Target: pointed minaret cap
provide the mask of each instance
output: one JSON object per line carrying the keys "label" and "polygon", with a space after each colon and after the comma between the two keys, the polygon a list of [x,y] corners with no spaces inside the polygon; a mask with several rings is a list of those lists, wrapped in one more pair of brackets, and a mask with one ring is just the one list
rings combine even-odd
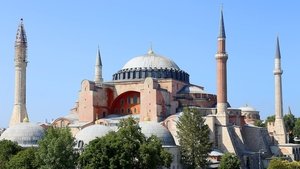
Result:
{"label": "pointed minaret cap", "polygon": [[288,114],[291,115],[292,115],[292,113],[289,105],[288,110]]}
{"label": "pointed minaret cap", "polygon": [[21,17],[20,22],[17,32],[16,39],[16,43],[27,43],[27,40],[25,31],[23,23],[23,17],[22,19]]}
{"label": "pointed minaret cap", "polygon": [[224,25],[223,12],[223,6],[221,9],[220,25],[219,39],[220,38],[226,38],[225,29]]}
{"label": "pointed minaret cap", "polygon": [[276,50],[275,58],[276,58],[280,59],[281,57],[280,48],[279,41],[279,37],[277,36]]}
{"label": "pointed minaret cap", "polygon": [[96,61],[96,66],[102,66],[101,56],[99,46],[98,47]]}

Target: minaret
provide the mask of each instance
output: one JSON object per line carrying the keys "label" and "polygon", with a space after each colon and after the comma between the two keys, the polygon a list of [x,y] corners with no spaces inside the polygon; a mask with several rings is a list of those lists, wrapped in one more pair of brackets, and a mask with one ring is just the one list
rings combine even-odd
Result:
{"label": "minaret", "polygon": [[285,144],[286,142],[286,134],[284,122],[283,117],[283,107],[282,94],[282,83],[281,76],[283,73],[282,69],[281,68],[281,58],[279,42],[279,38],[277,37],[276,51],[275,58],[275,66],[274,70],[275,82],[275,125],[274,137],[278,144]]}
{"label": "minaret", "polygon": [[25,30],[24,31],[23,19],[21,19],[21,22],[18,28],[16,37],[15,46],[15,56],[14,60],[15,64],[15,92],[14,105],[12,114],[9,126],[12,126],[18,123],[22,123],[24,119],[28,119],[28,116],[26,108],[26,78],[27,56],[27,40]]}
{"label": "minaret", "polygon": [[102,74],[102,63],[101,58],[100,51],[99,47],[98,47],[96,59],[95,70],[95,77],[94,79],[96,86],[102,86],[103,81]]}
{"label": "minaret", "polygon": [[217,52],[215,56],[217,63],[217,112],[218,120],[221,125],[226,125],[228,124],[227,105],[227,67],[226,63],[228,58],[225,47],[226,38],[225,31],[223,16],[223,10],[221,10],[220,25],[220,30],[218,38],[218,47]]}

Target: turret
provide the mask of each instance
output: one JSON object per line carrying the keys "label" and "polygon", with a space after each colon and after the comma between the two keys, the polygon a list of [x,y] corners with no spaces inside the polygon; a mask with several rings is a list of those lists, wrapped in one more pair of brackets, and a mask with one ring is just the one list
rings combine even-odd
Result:
{"label": "turret", "polygon": [[96,85],[98,86],[102,86],[103,81],[102,74],[102,64],[100,52],[99,46],[98,48],[96,57],[95,72],[95,76],[94,80]]}
{"label": "turret", "polygon": [[27,56],[27,39],[23,23],[23,19],[22,18],[18,28],[16,36],[15,47],[15,60],[14,58],[15,64],[15,90],[14,105],[12,114],[9,126],[15,125],[15,124],[23,122],[23,119],[28,119],[28,116],[26,108],[26,78]]}
{"label": "turret", "polygon": [[226,39],[224,23],[223,15],[223,11],[221,9],[220,26],[220,30],[218,38],[218,47],[217,52],[215,56],[217,63],[217,115],[219,116],[218,120],[221,125],[227,125],[228,121],[227,108],[227,62],[228,56],[226,52]]}
{"label": "turret", "polygon": [[283,117],[283,110],[282,91],[282,83],[281,76],[283,73],[282,69],[281,68],[281,56],[279,42],[279,38],[277,37],[276,49],[275,60],[275,66],[273,73],[274,73],[275,81],[275,121],[274,125],[275,125],[274,137],[278,144],[285,144],[286,142],[286,134],[284,122]]}

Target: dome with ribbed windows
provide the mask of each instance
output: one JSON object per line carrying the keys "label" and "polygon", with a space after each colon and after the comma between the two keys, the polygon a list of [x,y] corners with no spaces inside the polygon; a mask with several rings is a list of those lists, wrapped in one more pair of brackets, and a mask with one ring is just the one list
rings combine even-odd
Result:
{"label": "dome with ribbed windows", "polygon": [[130,60],[124,65],[122,69],[134,69],[139,68],[158,69],[169,69],[180,70],[180,69],[175,62],[168,58],[163,56],[157,55],[159,54],[154,53],[152,49],[150,49],[147,54],[140,56],[135,57]]}
{"label": "dome with ribbed windows", "polygon": [[151,77],[157,79],[173,79],[189,83],[189,75],[185,71],[181,70],[177,64],[172,60],[166,57],[156,54],[151,48],[146,54],[139,56],[135,57],[130,60],[124,65],[122,69],[113,75],[113,80],[116,81],[122,81],[138,79],[144,79],[148,77]]}
{"label": "dome with ribbed windows", "polygon": [[12,141],[18,143],[20,146],[25,147],[34,147],[38,146],[38,141],[44,137],[45,132],[43,128],[37,124],[35,124],[27,122],[23,122],[12,126],[5,130],[2,134],[0,138],[0,140],[4,140],[3,139]]}

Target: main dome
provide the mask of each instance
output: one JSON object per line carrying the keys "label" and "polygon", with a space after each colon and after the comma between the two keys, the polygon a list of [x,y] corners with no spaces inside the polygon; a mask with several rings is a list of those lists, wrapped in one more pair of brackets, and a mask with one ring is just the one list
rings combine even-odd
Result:
{"label": "main dome", "polygon": [[123,67],[123,68],[113,75],[113,81],[127,81],[144,79],[148,77],[151,77],[155,79],[172,79],[180,81],[187,83],[189,83],[189,74],[184,71],[180,69],[176,63],[170,59],[154,53],[152,49],[150,49],[147,54],[140,56],[135,57],[128,61]]}
{"label": "main dome", "polygon": [[133,69],[140,68],[165,69],[171,69],[180,70],[180,69],[176,63],[170,59],[163,56],[158,55],[155,53],[154,53],[152,49],[150,49],[147,54],[140,56],[135,57],[130,60],[124,65],[122,69]]}

